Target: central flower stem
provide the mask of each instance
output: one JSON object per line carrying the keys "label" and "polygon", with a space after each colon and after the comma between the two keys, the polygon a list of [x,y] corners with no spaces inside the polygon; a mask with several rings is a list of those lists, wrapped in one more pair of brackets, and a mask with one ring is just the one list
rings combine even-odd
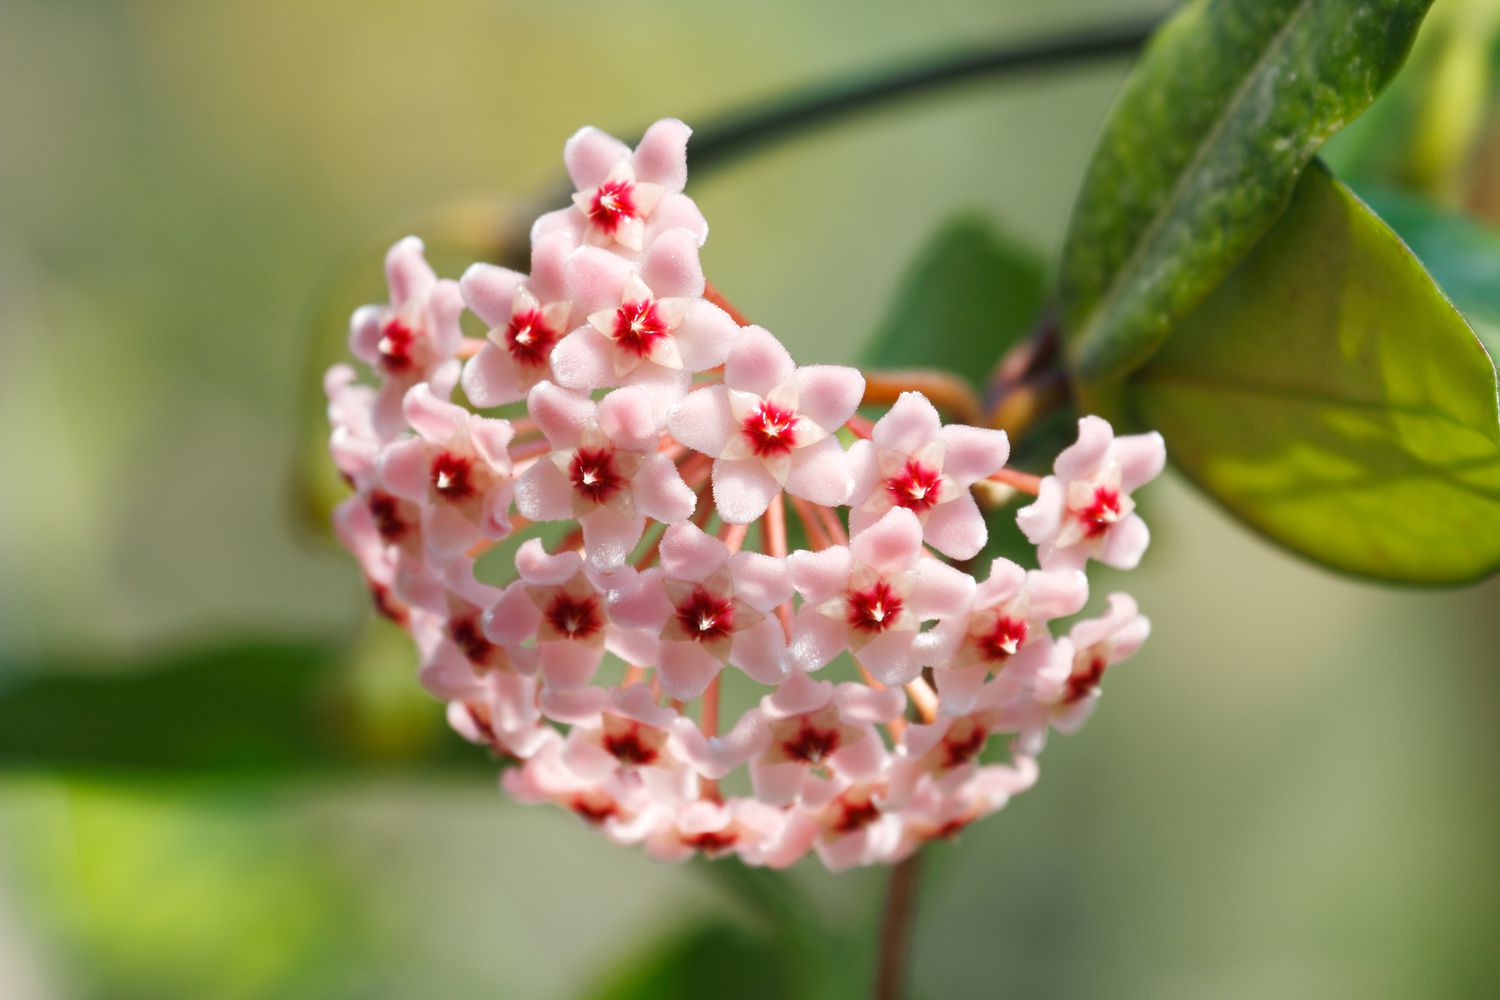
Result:
{"label": "central flower stem", "polygon": [[916,915],[916,902],[920,864],[920,851],[916,851],[892,868],[888,884],[878,937],[874,988],[871,995],[877,1000],[899,1000],[906,995],[912,934]]}

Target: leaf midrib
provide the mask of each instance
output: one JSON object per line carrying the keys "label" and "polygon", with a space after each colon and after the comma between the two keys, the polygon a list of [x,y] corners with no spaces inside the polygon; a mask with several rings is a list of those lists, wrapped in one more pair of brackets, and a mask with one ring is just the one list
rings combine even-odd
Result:
{"label": "leaf midrib", "polygon": [[1077,337],[1080,354],[1085,353],[1088,344],[1095,337],[1100,320],[1114,304],[1127,285],[1125,277],[1138,267],[1148,247],[1154,244],[1167,220],[1175,213],[1178,203],[1185,193],[1190,179],[1218,141],[1250,90],[1252,82],[1258,79],[1273,56],[1279,52],[1292,29],[1311,6],[1313,0],[1302,0],[1246,74],[1225,105],[1225,111],[1200,143],[1174,183],[1162,208],[1152,219],[1124,263],[1117,269]]}

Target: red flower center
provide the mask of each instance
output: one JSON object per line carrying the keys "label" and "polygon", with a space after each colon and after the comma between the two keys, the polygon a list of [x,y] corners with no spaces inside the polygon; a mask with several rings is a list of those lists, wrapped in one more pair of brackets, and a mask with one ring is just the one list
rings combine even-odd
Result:
{"label": "red flower center", "polygon": [[602,746],[624,766],[643,766],[652,764],[659,756],[658,750],[642,740],[638,726],[633,726],[627,730],[617,733],[606,733],[602,741]]}
{"label": "red flower center", "polygon": [[406,607],[394,594],[389,586],[369,580],[368,584],[374,609],[378,614],[399,625],[404,625],[408,619],[408,611]]}
{"label": "red flower center", "polygon": [[474,458],[443,451],[433,459],[430,470],[430,476],[433,487],[439,496],[450,502],[456,502],[472,498],[477,492],[473,477]]}
{"label": "red flower center", "polygon": [[574,490],[595,504],[603,504],[625,485],[625,480],[616,470],[614,464],[614,452],[613,448],[592,450],[580,448],[574,455],[569,467],[569,478]]}
{"label": "red flower center", "polygon": [[795,412],[768,401],[763,401],[742,421],[742,433],[749,442],[755,455],[762,457],[785,455],[795,447],[797,439],[796,430],[797,417]]}
{"label": "red flower center", "polygon": [[388,543],[397,543],[414,525],[402,517],[399,502],[396,498],[382,491],[373,491],[366,502],[379,536]]}
{"label": "red flower center", "polygon": [[945,737],[943,745],[943,770],[953,769],[967,763],[976,757],[983,748],[988,738],[988,733],[985,727],[971,719],[964,719],[954,723]]}
{"label": "red flower center", "polygon": [[408,372],[416,366],[414,352],[417,338],[416,333],[399,318],[392,318],[383,326],[377,348],[382,366],[391,374],[402,374]]}
{"label": "red flower center", "polygon": [[854,832],[865,827],[879,819],[881,812],[870,799],[852,800],[841,797],[838,803],[840,813],[831,826],[832,832],[842,834]]}
{"label": "red flower center", "polygon": [[1120,498],[1117,490],[1101,486],[1095,489],[1093,503],[1077,512],[1077,517],[1085,527],[1089,537],[1096,537],[1104,533],[1120,518]]}
{"label": "red flower center", "polygon": [[902,598],[896,594],[885,580],[879,580],[866,590],[849,592],[847,599],[847,619],[849,627],[868,633],[883,633],[897,618],[905,607]]}
{"label": "red flower center", "polygon": [[708,854],[720,853],[728,850],[734,846],[738,839],[738,835],[733,831],[725,830],[723,831],[706,831],[689,835],[683,833],[680,837],[682,843]]}
{"label": "red flower center", "polygon": [[596,826],[600,825],[610,818],[620,814],[619,808],[612,798],[602,792],[592,791],[584,791],[574,795],[568,805],[574,812],[588,823]]}
{"label": "red flower center", "polygon": [[1082,669],[1076,669],[1069,677],[1063,698],[1064,704],[1073,704],[1089,696],[1099,685],[1107,666],[1105,657],[1096,655],[1088,660]]}
{"label": "red flower center", "polygon": [[838,750],[842,742],[839,730],[835,727],[823,729],[804,717],[798,731],[793,737],[782,742],[781,749],[792,760],[815,765],[820,763]]}
{"label": "red flower center", "polygon": [[607,181],[596,189],[590,202],[587,214],[591,223],[607,234],[612,234],[623,221],[636,217],[637,213],[634,196],[634,184],[623,180]]}
{"label": "red flower center", "polygon": [[480,666],[488,666],[496,650],[496,646],[487,640],[480,628],[476,616],[466,616],[450,620],[447,630],[449,637],[471,663]]}
{"label": "red flower center", "polygon": [[576,598],[565,592],[561,592],[553,600],[545,613],[547,621],[556,631],[573,639],[587,639],[599,632],[604,625],[597,601],[592,598]]}
{"label": "red flower center", "polygon": [[695,641],[708,642],[731,635],[734,628],[734,613],[731,599],[716,597],[702,587],[698,587],[676,610],[678,620],[685,632]]}
{"label": "red flower center", "polygon": [[659,340],[669,335],[670,330],[666,321],[661,315],[656,302],[652,298],[633,302],[626,302],[616,312],[614,327],[614,339],[621,349],[640,358],[648,357]]}
{"label": "red flower center", "polygon": [[893,503],[919,513],[929,510],[938,499],[941,474],[939,471],[927,468],[914,459],[907,459],[902,470],[886,480],[885,487],[890,498]]}
{"label": "red flower center", "polygon": [[559,338],[559,332],[548,326],[540,309],[530,309],[513,315],[505,333],[506,346],[515,361],[523,366],[540,367],[546,363],[552,347]]}
{"label": "red flower center", "polygon": [[988,661],[1004,661],[1015,653],[1027,637],[1028,627],[1026,621],[1002,615],[995,623],[991,630],[978,638],[978,647]]}

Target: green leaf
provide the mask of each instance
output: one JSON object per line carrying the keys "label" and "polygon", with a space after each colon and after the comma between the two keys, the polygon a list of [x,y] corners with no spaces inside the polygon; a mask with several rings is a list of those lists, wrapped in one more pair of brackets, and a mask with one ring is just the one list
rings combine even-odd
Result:
{"label": "green leaf", "polygon": [[1387,190],[1358,189],[1368,205],[1403,239],[1462,313],[1488,349],[1492,359],[1500,359],[1500,232],[1462,213],[1451,211],[1422,199]]}
{"label": "green leaf", "polygon": [[885,320],[864,351],[863,360],[867,366],[881,368],[938,368],[960,374],[981,389],[992,368],[1007,349],[1025,336],[1041,312],[1045,290],[1044,268],[1038,256],[997,235],[983,218],[965,213],[948,221],[925,246],[903,280]]}
{"label": "green leaf", "polygon": [[1072,369],[1084,385],[1112,381],[1143,364],[1168,335],[1173,324],[1206,296],[1280,216],[1303,168],[1328,136],[1367,107],[1398,69],[1431,0],[1200,0],[1175,15],[1160,31],[1127,82],[1087,172],[1064,249],[1060,281],[1063,327]]}
{"label": "green leaf", "polygon": [[1171,339],[1130,384],[1130,401],[1143,422],[1162,431],[1175,464],[1226,507],[1266,535],[1309,559],[1350,573],[1406,583],[1453,583],[1480,578],[1500,568],[1500,423],[1494,366],[1476,336],[1395,234],[1319,165],[1307,171],[1285,216],[1219,288],[1179,324]]}
{"label": "green leaf", "polygon": [[789,966],[789,955],[777,949],[770,938],[753,934],[748,929],[718,919],[710,924],[691,927],[675,936],[627,968],[613,972],[607,985],[588,991],[586,995],[597,1000],[692,1000],[709,995],[726,1000],[753,1000],[807,995],[794,989],[795,978]]}

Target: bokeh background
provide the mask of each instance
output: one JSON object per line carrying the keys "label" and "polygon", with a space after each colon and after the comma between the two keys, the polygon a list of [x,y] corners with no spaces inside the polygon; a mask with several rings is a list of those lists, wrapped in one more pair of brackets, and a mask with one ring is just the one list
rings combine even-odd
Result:
{"label": "bokeh background", "polygon": [[[316,399],[315,343],[378,287],[382,247],[412,228],[470,233],[502,205],[557,183],[562,141],[583,122],[628,133],[662,114],[697,122],[778,92],[971,44],[1162,11],[1162,4],[1093,0],[928,0],[922,4],[446,1],[382,2],[0,0],[0,997],[573,997],[607,995],[704,929],[755,924],[734,881],[707,865],[663,866],[609,845],[565,814],[509,804],[495,789],[493,765],[449,735],[411,677],[412,655],[371,621],[354,565],[306,524],[296,488]],[[1131,586],[1156,625],[1151,645],[1117,675],[1086,732],[1051,746],[1041,784],[996,817],[928,853],[914,957],[917,997],[1492,997],[1500,986],[1496,755],[1500,747],[1500,588],[1406,592],[1336,578],[1267,547],[1170,477],[1150,495],[1156,544]],[[848,361],[878,325],[905,268],[944,218],[972,210],[1048,259],[1055,254],[1093,139],[1128,64],[1115,60],[949,91],[813,132],[691,186],[714,227],[704,260],[713,281],[808,361]],[[790,874],[798,905],[855,934],[874,920],[882,873],[827,874],[811,863]],[[1402,154],[1363,134],[1343,141],[1347,167]],[[701,968],[704,996],[726,972]]]}

